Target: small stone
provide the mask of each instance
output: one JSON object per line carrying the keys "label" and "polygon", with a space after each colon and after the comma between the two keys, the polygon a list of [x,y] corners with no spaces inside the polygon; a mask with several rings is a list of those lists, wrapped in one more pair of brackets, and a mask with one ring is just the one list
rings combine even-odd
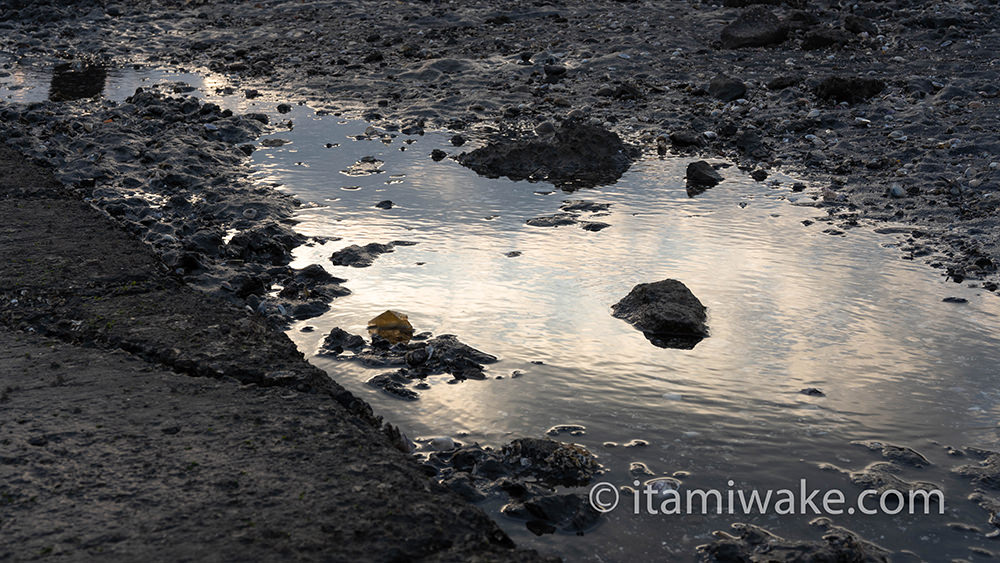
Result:
{"label": "small stone", "polygon": [[284,103],[277,105],[276,110],[281,114],[286,114],[290,112],[291,112],[292,108],[289,104],[285,103]]}
{"label": "small stone", "polygon": [[447,153],[440,149],[434,149],[431,153],[431,158],[436,162],[440,161],[447,157]]}
{"label": "small stone", "polygon": [[376,203],[374,207],[382,209],[392,209],[394,205],[394,203],[390,200],[383,200],[377,203]]}
{"label": "small stone", "polygon": [[825,393],[821,390],[817,388],[811,387],[800,390],[800,393],[805,395],[819,397],[825,397]]}
{"label": "small stone", "polygon": [[907,194],[905,190],[900,183],[894,183],[890,186],[889,191],[890,195],[895,198],[904,198]]}
{"label": "small stone", "polygon": [[954,297],[952,296],[942,299],[942,302],[959,304],[968,303],[968,299],[960,297]]}

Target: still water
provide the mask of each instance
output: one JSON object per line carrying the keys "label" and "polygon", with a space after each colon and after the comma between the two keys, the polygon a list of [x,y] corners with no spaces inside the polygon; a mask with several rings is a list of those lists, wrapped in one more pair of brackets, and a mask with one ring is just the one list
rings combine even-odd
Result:
{"label": "still water", "polygon": [[[289,114],[277,114],[275,97],[246,100],[217,75],[108,70],[102,95],[119,100],[146,83],[185,81],[199,88],[194,93],[237,111],[267,111],[275,122],[293,122],[266,137],[290,141],[280,146],[260,146],[253,159],[256,177],[311,202],[300,212],[298,230],[323,242],[297,249],[294,266],[322,264],[354,292],[336,300],[327,315],[293,325],[288,334],[306,355],[413,438],[439,436],[497,446],[521,436],[542,436],[555,424],[581,424],[583,436],[561,436],[593,451],[607,470],[598,480],[631,486],[630,463],[642,462],[658,475],[681,473],[684,488],[751,489],[797,488],[802,478],[814,489],[839,489],[850,499],[863,489],[826,464],[854,471],[882,458],[852,440],[877,440],[912,447],[932,461],[926,469],[906,468],[899,477],[935,482],[945,490],[946,514],[930,516],[833,516],[833,520],[892,550],[909,550],[928,561],[971,556],[970,547],[993,549],[982,533],[947,526],[959,521],[989,531],[988,514],[966,499],[972,487],[949,470],[973,459],[948,455],[947,446],[1000,448],[997,419],[1000,403],[1000,301],[993,295],[946,281],[925,265],[901,260],[896,238],[861,228],[839,237],[824,233],[825,223],[801,223],[826,213],[811,205],[813,189],[793,195],[790,177],[772,176],[779,184],[753,182],[735,168],[724,169],[725,182],[691,199],[683,186],[685,159],[648,157],[634,165],[618,184],[567,194],[547,184],[484,179],[448,158],[436,163],[428,156],[435,147],[458,154],[443,132],[417,136],[365,135],[367,124],[294,106]],[[400,401],[364,384],[379,371],[314,355],[324,335],[334,326],[362,335],[368,320],[388,308],[407,313],[416,330],[456,334],[464,342],[501,358],[488,368],[488,380],[449,384],[449,376],[432,377],[418,402]],[[576,561],[692,558],[694,548],[734,521],[749,521],[793,537],[819,539],[806,516],[675,516],[632,514],[629,498],[585,536],[533,536],[522,523],[501,516],[498,501],[483,506],[519,544]],[[637,284],[666,278],[681,279],[708,308],[711,335],[691,350],[656,349],[633,327],[610,316],[610,307]],[[526,219],[554,213],[569,198],[612,204],[607,215],[593,217],[612,226],[597,233],[574,226],[542,228],[525,225]],[[332,266],[328,256],[349,244],[411,240],[364,269]],[[0,81],[0,96],[15,103],[46,99],[52,86],[16,68]],[[345,174],[354,162],[369,156],[381,161],[377,174]],[[396,205],[387,211],[373,206],[387,198]],[[963,304],[941,302],[949,295],[969,299]],[[646,447],[620,447],[631,440],[645,440]],[[819,388],[825,396],[803,395],[805,388]]]}
{"label": "still water", "polygon": [[[470,345],[502,358],[487,371],[494,379],[448,384],[449,376],[433,378],[417,403],[397,400],[363,384],[378,371],[316,355],[312,360],[414,437],[443,436],[497,446],[519,436],[541,436],[556,424],[583,424],[585,436],[562,436],[594,451],[608,471],[600,480],[630,486],[629,464],[642,461],[656,474],[688,473],[683,486],[703,488],[796,488],[803,477],[815,488],[840,488],[849,498],[861,491],[844,474],[820,468],[822,463],[857,470],[881,457],[851,441],[872,439],[914,447],[935,463],[930,468],[909,470],[903,478],[932,481],[946,487],[946,516],[846,517],[833,519],[894,550],[910,549],[929,559],[968,556],[968,545],[989,545],[989,540],[945,527],[954,520],[983,525],[988,515],[965,499],[970,486],[948,475],[949,468],[969,460],[950,458],[944,446],[997,446],[1000,304],[992,294],[946,282],[927,266],[901,260],[893,238],[856,228],[846,238],[822,233],[825,223],[804,226],[801,221],[824,214],[809,195],[791,194],[790,179],[778,176],[779,186],[755,183],[735,168],[725,170],[726,182],[690,199],[681,180],[687,160],[649,157],[636,164],[616,185],[566,194],[547,185],[481,178],[449,158],[436,163],[428,156],[435,147],[457,154],[445,134],[365,139],[366,123],[322,116],[300,106],[290,115],[295,129],[270,135],[292,142],[255,153],[259,180],[276,183],[318,206],[301,212],[299,230],[310,236],[338,239],[297,250],[295,265],[324,264],[355,293],[337,300],[329,314],[293,326],[289,334],[308,357],[333,326],[364,335],[367,320],[388,308],[407,313],[416,330],[455,334]],[[628,500],[586,536],[532,536],[521,523],[499,516],[499,504],[486,506],[519,543],[576,560],[606,561],[646,557],[690,557],[694,547],[711,539],[709,532],[746,517],[634,515]],[[639,282],[679,278],[708,306],[711,336],[691,350],[657,349],[631,326],[610,316],[610,307]],[[542,228],[525,225],[526,219],[554,213],[569,198],[611,203],[604,230],[592,233],[575,226]],[[329,254],[347,245],[396,240],[417,242],[382,256],[367,269],[330,266]],[[749,517],[776,532],[817,539],[820,533],[807,527],[811,516]],[[367,155],[384,162],[381,173],[353,177],[341,172]],[[606,447],[605,442],[623,444],[634,439],[649,442],[645,448]],[[968,298],[967,304],[942,303],[948,295]],[[804,388],[821,388],[825,398],[801,394]],[[387,198],[396,205],[387,211],[373,205]]]}

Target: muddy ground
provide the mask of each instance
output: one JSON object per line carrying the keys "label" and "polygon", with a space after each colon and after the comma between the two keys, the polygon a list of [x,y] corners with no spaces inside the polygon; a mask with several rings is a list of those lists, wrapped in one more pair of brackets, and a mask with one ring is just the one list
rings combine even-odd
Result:
{"label": "muddy ground", "polygon": [[[290,102],[306,101],[357,114],[380,124],[416,130],[423,126],[464,130],[471,138],[523,131],[578,110],[649,148],[658,136],[671,136],[672,151],[734,157],[748,169],[781,167],[825,188],[826,218],[813,227],[843,232],[860,224],[902,223],[886,231],[899,237],[904,259],[925,260],[957,281],[982,280],[994,290],[1000,249],[996,232],[998,162],[996,56],[1000,49],[997,5],[987,0],[966,0],[944,4],[910,0],[843,2],[836,0],[727,0],[721,4],[692,1],[605,1],[583,3],[552,1],[400,2],[387,0],[230,2],[220,1],[161,1],[140,4],[16,0],[0,13],[0,49],[22,62],[88,56],[117,65],[133,62],[206,68],[244,79],[247,89],[272,88],[286,93]],[[742,17],[749,24],[722,31]]]}
{"label": "muddy ground", "polygon": [[540,556],[517,549],[488,516],[432,480],[411,456],[400,450],[402,439],[364,404],[312,365],[265,318],[187,286],[146,244],[124,232],[92,206],[64,190],[48,171],[30,164],[10,148],[0,147],[0,398],[0,560],[184,561],[321,560],[536,561]]}

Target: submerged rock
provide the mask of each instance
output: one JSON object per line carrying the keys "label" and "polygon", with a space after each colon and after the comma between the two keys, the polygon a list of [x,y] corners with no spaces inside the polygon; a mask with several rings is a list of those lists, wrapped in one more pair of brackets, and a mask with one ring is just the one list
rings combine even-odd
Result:
{"label": "submerged rock", "polygon": [[412,325],[409,323],[407,315],[394,311],[388,310],[383,313],[370,320],[367,327],[370,335],[374,338],[376,335],[394,344],[402,342],[408,342],[413,336],[414,331]]}
{"label": "submerged rock", "polygon": [[[441,335],[433,338],[429,333],[422,333],[414,336],[410,327],[408,337],[394,342],[382,337],[379,330],[373,331],[371,342],[358,335],[351,334],[339,328],[333,328],[317,352],[321,355],[332,356],[338,359],[356,361],[368,367],[397,369],[393,372],[381,374],[371,379],[368,383],[398,397],[415,400],[417,393],[405,387],[432,375],[449,374],[456,380],[485,379],[485,365],[495,363],[499,359],[460,342],[455,335]],[[372,320],[384,319],[383,327],[392,324],[386,314],[399,315],[389,311]],[[406,325],[393,324],[402,328],[390,329],[404,332],[409,323],[403,316]]]}
{"label": "submerged rock", "polygon": [[654,345],[673,348],[691,349],[702,339],[708,336],[706,308],[681,281],[667,279],[658,282],[639,284],[632,289],[627,296],[612,306],[613,316],[625,320],[643,332]]}
{"label": "submerged rock", "polygon": [[715,532],[717,539],[698,548],[700,561],[715,563],[765,561],[778,563],[785,562],[836,562],[877,563],[888,562],[891,554],[888,550],[862,538],[848,529],[833,525],[829,518],[818,518],[810,524],[825,530],[821,541],[789,540],[776,535],[759,526],[743,523],[732,524],[735,535],[719,531]]}
{"label": "submerged rock", "polygon": [[514,180],[547,181],[564,188],[582,187],[613,183],[627,170],[631,163],[640,154],[637,149],[622,142],[618,135],[595,124],[576,119],[569,119],[551,132],[513,139],[498,140],[473,151],[458,156],[458,161],[482,175],[493,178],[504,176]]}
{"label": "submerged rock", "polygon": [[388,243],[370,243],[364,246],[355,245],[351,245],[333,253],[330,257],[331,262],[335,265],[342,266],[359,267],[367,267],[372,265],[374,261],[379,255],[393,252],[396,246],[409,246],[416,243],[404,241],[395,241]]}

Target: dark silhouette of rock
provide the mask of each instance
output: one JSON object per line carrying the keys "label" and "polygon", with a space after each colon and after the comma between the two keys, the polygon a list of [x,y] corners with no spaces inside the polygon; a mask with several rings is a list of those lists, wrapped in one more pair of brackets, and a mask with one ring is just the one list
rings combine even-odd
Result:
{"label": "dark silhouette of rock", "polygon": [[547,181],[564,188],[586,187],[616,182],[640,153],[636,148],[625,144],[616,134],[595,124],[578,119],[568,119],[549,133],[513,139],[498,140],[478,149],[458,156],[458,161],[482,175],[493,178],[504,176],[514,180]]}
{"label": "dark silhouette of rock", "polygon": [[688,165],[686,173],[686,179],[690,185],[705,187],[711,187],[716,185],[723,180],[722,176],[709,164],[704,161],[696,161]]}
{"label": "dark silhouette of rock", "polygon": [[702,339],[708,336],[706,308],[681,281],[667,279],[658,282],[635,285],[628,295],[612,307],[613,316],[625,320],[644,333],[653,344],[662,347],[691,349]]}

